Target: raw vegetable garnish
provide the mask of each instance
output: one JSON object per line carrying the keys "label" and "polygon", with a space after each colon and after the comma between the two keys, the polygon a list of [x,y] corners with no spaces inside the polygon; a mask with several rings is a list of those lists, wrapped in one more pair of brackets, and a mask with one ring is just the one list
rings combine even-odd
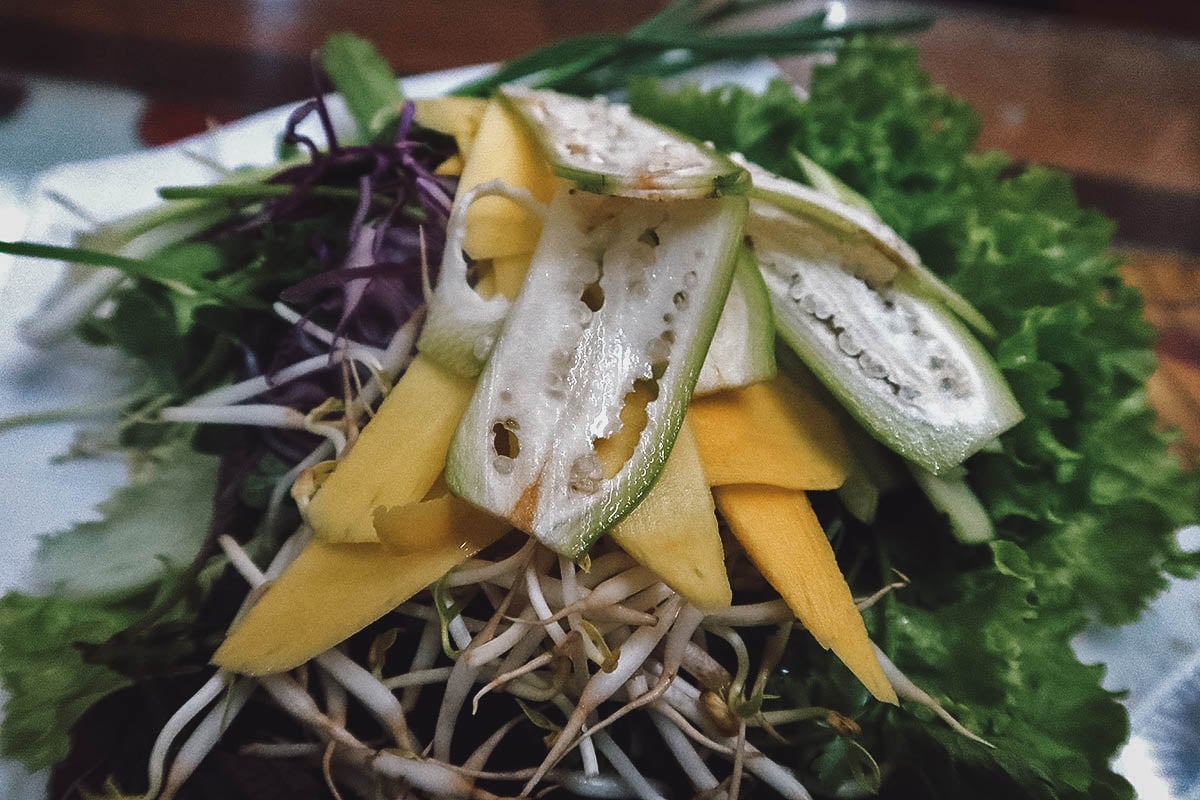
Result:
{"label": "raw vegetable garnish", "polygon": [[[55,764],[52,795],[318,797],[531,795],[553,785],[579,796],[838,796],[1131,797],[1107,763],[1127,731],[1124,711],[1067,644],[1091,614],[1109,623],[1131,619],[1169,574],[1194,574],[1196,558],[1176,551],[1171,532],[1195,516],[1200,490],[1169,458],[1142,397],[1151,334],[1106,250],[1112,224],[1077,207],[1065,177],[1037,168],[1015,174],[1001,155],[971,155],[975,116],[929,84],[908,47],[856,39],[816,73],[807,101],[779,82],[767,92],[667,90],[646,79],[630,85],[633,112],[820,191],[895,230],[950,287],[925,279],[925,297],[976,325],[1025,418],[961,466],[908,464],[867,435],[817,382],[839,379],[763,345],[764,291],[744,270],[766,270],[752,228],[736,263],[722,258],[719,297],[732,282],[748,309],[705,318],[720,364],[687,356],[685,376],[666,370],[677,352],[670,309],[645,329],[624,323],[593,332],[599,355],[628,327],[649,366],[594,435],[595,463],[535,483],[581,494],[650,447],[664,451],[637,491],[649,490],[584,554],[560,555],[535,539],[521,512],[500,519],[462,500],[442,472],[480,370],[526,364],[498,343],[510,335],[546,348],[558,330],[479,333],[434,325],[448,347],[415,347],[426,315],[471,321],[474,303],[499,311],[543,302],[546,320],[603,325],[605,304],[640,291],[623,268],[677,256],[668,230],[629,215],[632,201],[598,197],[580,201],[642,231],[629,242],[604,238],[561,274],[569,290],[533,290],[544,204],[564,188],[502,100],[405,104],[383,62],[359,39],[335,37],[321,57],[359,128],[353,145],[335,135],[320,99],[297,110],[325,120],[325,147],[287,129],[284,169],[231,175],[215,186],[164,189],[168,209],[98,232],[70,252],[3,246],[100,266],[31,326],[42,341],[70,329],[146,361],[146,381],[112,441],[139,464],[133,483],[106,506],[107,520],[47,539],[41,562],[59,594],[0,600],[1,637],[0,672],[11,695],[2,746],[33,769]],[[698,3],[682,2],[628,36],[549,48],[501,72],[589,95],[593,82],[670,72],[657,55],[668,45],[694,46],[693,59],[748,40],[723,34],[706,50],[692,28],[709,21]],[[534,405],[500,414],[505,386],[497,384],[478,457],[482,482],[541,451],[521,445]],[[528,390],[568,394],[595,365],[584,347],[539,361]],[[134,548],[172,507],[192,510],[170,543]],[[692,394],[687,416],[665,426],[659,391]],[[459,200],[501,178],[508,187],[450,215],[457,173]],[[450,273],[466,310],[437,304]],[[895,275],[861,272],[871,291],[890,291]],[[872,349],[862,341],[840,351],[857,370]],[[195,485],[213,487],[207,515],[196,508]],[[517,511],[538,505],[541,490],[518,497]],[[843,316],[810,312],[840,333]]]}

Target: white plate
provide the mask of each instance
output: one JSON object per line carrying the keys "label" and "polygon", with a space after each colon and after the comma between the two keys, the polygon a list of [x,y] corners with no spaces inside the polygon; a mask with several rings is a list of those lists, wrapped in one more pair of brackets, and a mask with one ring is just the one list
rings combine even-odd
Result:
{"label": "white plate", "polygon": [[[157,205],[158,186],[211,183],[219,177],[186,153],[190,152],[228,168],[272,163],[277,140],[292,106],[270,110],[177,143],[126,155],[58,166],[38,176],[33,189],[26,240],[66,245],[91,225],[52,198],[65,197],[97,221],[108,221]],[[1171,697],[1200,680],[1200,661],[1179,667],[1173,689],[1161,678],[1200,649],[1200,583],[1176,581],[1139,624],[1118,630],[1095,628],[1074,643],[1083,660],[1110,664],[1107,689],[1132,691],[1134,739],[1118,759],[1118,768],[1135,783],[1142,798],[1200,798],[1200,786],[1174,796],[1164,778],[1165,767],[1154,735],[1174,706]],[[53,459],[68,450],[79,423],[60,423],[0,431],[0,472],[6,483],[0,498],[0,594],[14,589],[35,590],[26,574],[38,536],[95,516],[94,507],[124,481],[124,464],[93,460],[54,465]],[[121,356],[72,343],[43,351],[23,344],[17,334],[19,321],[35,314],[39,304],[55,284],[65,265],[0,257],[0,416],[102,400],[120,395]],[[756,61],[745,64],[712,66],[687,77],[707,85],[735,82],[757,91],[778,72],[770,61]],[[408,97],[432,97],[488,72],[491,67],[479,66],[423,75],[401,81]],[[44,795],[44,776],[27,776],[17,764],[0,762],[0,797],[33,800]],[[353,127],[343,103],[336,96],[328,103],[337,131]],[[315,121],[302,130],[321,141]]]}

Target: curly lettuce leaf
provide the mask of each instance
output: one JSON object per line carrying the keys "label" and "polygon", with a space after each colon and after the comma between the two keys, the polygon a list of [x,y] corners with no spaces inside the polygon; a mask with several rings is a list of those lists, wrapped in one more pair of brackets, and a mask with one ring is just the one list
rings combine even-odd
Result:
{"label": "curly lettuce leaf", "polygon": [[11,592],[0,600],[0,679],[9,694],[0,736],[0,753],[21,760],[31,772],[50,767],[65,757],[69,747],[69,731],[78,718],[96,701],[130,683],[130,679],[105,667],[86,663],[76,643],[99,643],[135,622],[142,610],[131,606],[110,606],[56,596],[38,598]]}
{"label": "curly lettuce leaf", "polygon": [[874,540],[877,574],[860,577],[862,591],[887,582],[889,566],[906,571],[914,585],[886,600],[874,616],[875,632],[898,665],[977,732],[999,745],[992,751],[960,738],[916,712],[899,714],[881,728],[881,762],[901,765],[883,791],[904,797],[905,788],[941,796],[1130,797],[1131,788],[1106,765],[1127,732],[1125,710],[1100,686],[1101,668],[1079,664],[1068,644],[1091,614],[1110,624],[1131,621],[1166,584],[1166,574],[1194,575],[1200,556],[1179,551],[1173,532],[1198,518],[1200,480],[1181,472],[1145,400],[1144,381],[1153,369],[1152,330],[1142,319],[1140,294],[1121,283],[1110,247],[1114,224],[1096,211],[1079,207],[1067,175],[1042,167],[1020,168],[1001,153],[972,153],[980,123],[972,109],[930,82],[911,47],[860,38],[843,49],[836,63],[815,68],[808,102],[796,99],[779,83],[760,99],[740,89],[670,94],[645,81],[631,87],[635,111],[747,155],[772,170],[803,181],[802,153],[868,199],[882,218],[919,250],[923,260],[992,321],[1000,335],[988,343],[1027,417],[1001,439],[999,453],[982,453],[969,462],[969,479],[1003,538],[991,553],[956,544],[927,508],[917,513],[894,501],[874,531],[859,530],[856,548]]}
{"label": "curly lettuce leaf", "polygon": [[[42,540],[33,571],[35,579],[55,589],[55,594],[45,597],[11,593],[0,600],[0,682],[9,694],[0,731],[0,752],[21,760],[32,772],[51,766],[67,756],[71,727],[94,702],[130,684],[133,676],[170,672],[170,662],[192,654],[198,645],[189,622],[202,595],[194,576],[184,585],[185,567],[197,557],[212,517],[218,458],[194,452],[187,437],[179,436],[155,450],[131,452],[131,480],[100,507],[102,520],[83,523]],[[134,635],[132,631],[152,619],[158,623]]]}
{"label": "curly lettuce leaf", "polygon": [[962,781],[962,773],[993,774],[987,797],[1010,797],[1018,786],[1029,796],[1042,798],[1128,796],[1132,789],[1109,768],[1108,759],[1128,735],[1127,717],[1118,696],[1101,688],[1102,666],[1080,664],[1068,643],[1084,616],[1046,608],[1042,602],[1031,556],[1011,541],[991,542],[992,569],[967,570],[948,580],[954,599],[925,608],[902,594],[888,603],[884,632],[890,653],[912,679],[935,695],[964,724],[996,746],[992,749],[953,734],[922,708],[892,718],[887,734],[912,758],[896,757],[900,764],[921,764],[924,780],[937,786],[937,796],[975,795],[981,788]]}

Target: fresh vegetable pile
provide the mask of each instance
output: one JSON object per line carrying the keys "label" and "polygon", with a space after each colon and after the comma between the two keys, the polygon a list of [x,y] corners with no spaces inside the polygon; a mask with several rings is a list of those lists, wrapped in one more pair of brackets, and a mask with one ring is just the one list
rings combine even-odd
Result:
{"label": "fresh vegetable pile", "polygon": [[[28,331],[44,341],[70,331],[138,358],[146,379],[105,446],[129,454],[132,478],[94,521],[43,540],[36,570],[57,592],[0,599],[0,676],[11,695],[0,740],[7,755],[52,772],[52,796],[255,797],[528,795],[553,784],[579,796],[825,796],[1132,797],[1108,762],[1128,732],[1125,711],[1068,643],[1089,619],[1129,622],[1171,574],[1194,575],[1198,557],[1177,551],[1172,532],[1195,519],[1200,482],[1178,470],[1143,398],[1152,336],[1108,249],[1112,223],[1076,204],[1066,176],[970,152],[978,124],[971,110],[930,84],[908,46],[855,38],[815,72],[807,99],[781,81],[766,90],[670,88],[625,67],[651,63],[684,4],[622,39],[586,41],[509,64],[503,79],[534,73],[543,86],[590,93],[605,74],[628,83],[629,105],[488,82],[470,88],[492,98],[404,102],[387,67],[363,41],[338,36],[323,49],[321,64],[345,99],[358,132],[338,138],[321,99],[298,108],[285,133],[282,167],[232,174],[212,187],[168,187],[165,208],[99,231],[72,249],[4,243],[5,250],[86,264]],[[326,147],[299,132],[307,115],[321,121]]]}

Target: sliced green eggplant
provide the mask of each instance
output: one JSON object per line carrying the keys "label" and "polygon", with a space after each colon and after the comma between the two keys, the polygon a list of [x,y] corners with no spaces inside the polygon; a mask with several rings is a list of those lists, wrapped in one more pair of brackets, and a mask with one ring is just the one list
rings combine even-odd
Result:
{"label": "sliced green eggplant", "polygon": [[567,189],[555,196],[527,277],[509,315],[450,449],[445,476],[454,493],[514,523],[564,555],[580,557],[600,534],[625,516],[651,488],[673,445],[728,292],[748,205],[744,197],[662,202],[601,196]]}
{"label": "sliced green eggplant", "polygon": [[751,251],[743,248],[739,254],[728,296],[694,390],[696,396],[745,386],[772,378],[776,372],[775,353],[775,331],[768,290]]}
{"label": "sliced green eggplant", "polygon": [[[980,333],[990,338],[995,336],[995,329],[986,318],[965,299],[924,266],[917,252],[892,229],[884,223],[866,201],[828,173],[818,172],[825,177],[818,182],[822,188],[815,189],[774,174],[739,157],[737,161],[748,169],[753,179],[752,196],[765,201],[767,205],[801,219],[813,226],[837,235],[844,251],[853,251],[854,257],[847,267],[872,284],[882,284],[894,281],[905,284],[914,292],[925,295],[943,304]],[[821,168],[809,160],[804,167],[808,175]]]}
{"label": "sliced green eggplant", "polygon": [[746,229],[769,290],[778,333],[829,390],[874,437],[899,454],[936,474],[957,465],[1021,420],[1023,414],[989,354],[943,305],[911,290],[898,281],[876,283],[854,268],[859,258],[869,258],[874,249],[759,200],[754,200]]}
{"label": "sliced green eggplant", "polygon": [[751,183],[747,171],[713,148],[633,115],[628,105],[597,98],[589,100],[549,91],[505,86],[500,95],[532,130],[555,174],[587,192],[645,199],[699,199],[731,194],[745,194]]}

